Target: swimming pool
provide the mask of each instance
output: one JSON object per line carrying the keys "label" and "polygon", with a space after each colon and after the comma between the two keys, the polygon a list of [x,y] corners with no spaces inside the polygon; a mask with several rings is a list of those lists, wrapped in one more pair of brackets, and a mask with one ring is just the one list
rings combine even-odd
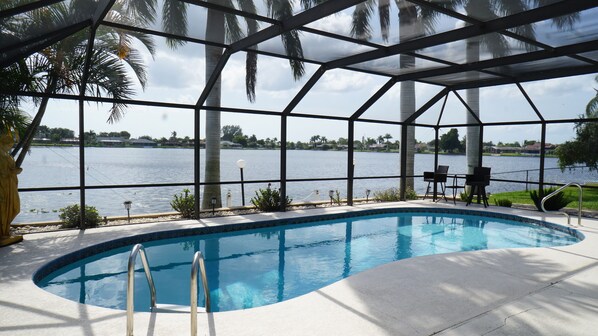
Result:
{"label": "swimming pool", "polygon": [[[143,242],[151,266],[156,288],[158,304],[189,305],[189,282],[191,262],[195,251],[201,251],[205,258],[213,312],[251,308],[279,302],[311,292],[356,273],[397,260],[432,254],[502,248],[562,246],[577,242],[584,237],[575,230],[541,222],[508,216],[484,215],[480,212],[453,213],[411,209],[390,210],[341,215],[336,218],[312,217],[283,222],[266,222],[247,224],[261,227],[241,231],[238,226],[204,229],[170,231],[130,237],[88,248],[52,262],[35,273],[34,280],[38,286],[59,296],[83,303],[123,310],[126,305],[126,279],[128,256],[134,243]],[[139,263],[136,272],[135,311],[149,311],[149,290]],[[203,294],[200,289],[199,303],[203,302]],[[238,230],[217,233],[214,230]]]}

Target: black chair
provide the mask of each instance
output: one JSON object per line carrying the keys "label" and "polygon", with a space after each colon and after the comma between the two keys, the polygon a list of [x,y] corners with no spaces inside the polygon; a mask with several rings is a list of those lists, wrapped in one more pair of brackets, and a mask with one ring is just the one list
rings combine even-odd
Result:
{"label": "black chair", "polygon": [[[424,172],[424,182],[428,182],[427,189],[426,187],[426,192],[423,199],[425,199],[431,191],[430,186],[431,183],[434,183],[433,187],[436,183],[440,183],[441,190],[441,194],[447,202],[445,193],[445,189],[447,177],[449,166],[439,165],[435,172]],[[439,193],[435,192],[432,199],[436,200],[437,194]]]}
{"label": "black chair", "polygon": [[484,206],[485,207],[489,206],[488,200],[486,192],[485,187],[489,185],[490,181],[491,168],[487,167],[474,167],[474,173],[466,175],[466,180],[465,185],[471,187],[466,205],[472,204],[471,203],[474,195],[477,195],[477,203],[479,204],[482,198]]}

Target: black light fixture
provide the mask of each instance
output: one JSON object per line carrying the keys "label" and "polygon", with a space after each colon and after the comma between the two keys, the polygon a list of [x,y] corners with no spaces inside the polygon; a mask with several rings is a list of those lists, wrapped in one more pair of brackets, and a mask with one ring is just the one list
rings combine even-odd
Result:
{"label": "black light fixture", "polygon": [[215,209],[216,201],[216,197],[212,197],[211,199],[212,211],[212,215],[215,215]]}
{"label": "black light fixture", "polygon": [[125,208],[127,211],[128,224],[129,222],[130,224],[130,210],[133,202],[128,200],[123,203]]}
{"label": "black light fixture", "polygon": [[334,190],[329,190],[330,204],[331,206],[333,202],[334,193]]}
{"label": "black light fixture", "polygon": [[366,192],[366,204],[369,200],[369,196],[371,191],[370,189],[366,189],[365,194]]}
{"label": "black light fixture", "polygon": [[246,164],[245,160],[241,159],[239,159],[236,163],[240,170],[241,184],[241,191],[242,201],[242,205],[245,206],[244,187],[244,179],[243,170],[246,165]]}

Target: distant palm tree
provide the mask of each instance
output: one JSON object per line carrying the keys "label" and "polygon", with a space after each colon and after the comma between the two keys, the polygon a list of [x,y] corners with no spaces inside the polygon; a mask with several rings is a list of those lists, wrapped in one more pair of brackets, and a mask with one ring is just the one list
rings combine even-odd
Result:
{"label": "distant palm tree", "polygon": [[[439,13],[424,6],[418,6],[404,0],[394,0],[399,12],[398,16],[399,22],[399,41],[404,42],[422,36],[427,32],[432,32]],[[353,14],[351,33],[354,37],[365,40],[371,39],[372,29],[370,23],[374,10],[378,9],[382,38],[387,42],[390,23],[390,0],[368,0],[357,5]],[[400,86],[400,120],[404,121],[415,113],[415,83],[411,81],[401,81]],[[414,167],[415,145],[415,130],[413,126],[407,127],[406,160],[407,189],[414,189]],[[415,66],[415,57],[410,55],[400,54],[399,68],[411,68]],[[460,1],[444,1],[438,4],[447,8],[453,8]]]}
{"label": "distant palm tree", "polygon": [[[105,94],[116,99],[130,99],[134,93],[133,89],[134,83],[130,78],[129,71],[131,69],[140,83],[145,88],[146,74],[141,55],[132,45],[133,40],[137,40],[153,54],[153,43],[147,35],[134,32],[127,32],[117,29],[101,26],[96,32],[85,89],[87,94],[99,96]],[[89,38],[89,31],[80,31],[28,57],[26,61],[28,73],[36,79],[36,83],[46,94],[61,93],[76,93],[81,87],[84,80],[83,71],[87,53],[87,46]],[[58,25],[77,15],[89,16],[96,10],[85,0],[74,0],[68,3],[61,2],[25,13],[17,19],[19,30],[17,34],[29,30],[33,31]],[[18,155],[16,165],[20,167],[29,148],[34,135],[44,115],[50,98],[44,96],[39,101],[39,108],[23,137],[12,152],[13,157]],[[124,0],[118,0],[106,16],[112,21],[130,24],[139,24],[134,10]],[[108,122],[112,123],[117,121],[123,116],[126,105],[122,103],[114,103],[109,111]]]}
{"label": "distant palm tree", "polygon": [[[205,181],[210,184],[205,185],[202,202],[202,208],[212,208],[211,200],[215,198],[217,207],[221,207],[221,189],[219,184],[220,180],[220,148],[221,130],[220,111],[212,110],[206,112],[206,148]],[[206,40],[222,44],[226,41],[236,41],[244,37],[236,15],[222,12],[212,9],[207,9]],[[187,35],[187,4],[180,1],[166,0],[163,7],[163,25],[166,32],[183,36]],[[287,55],[291,57],[289,61],[295,80],[301,78],[305,72],[303,62],[296,60],[304,57],[298,31],[284,32],[281,36]],[[248,51],[246,57],[246,93],[249,101],[254,103],[257,72],[257,53]],[[280,20],[293,16],[293,0],[265,0],[269,17]],[[205,44],[206,68],[206,78],[210,77],[223,52],[222,47]],[[212,107],[221,107],[221,81],[220,76],[208,95],[205,104]],[[239,9],[250,14],[256,14],[255,5],[252,0],[237,0],[236,3]],[[257,32],[259,27],[256,20],[246,17],[247,35]],[[186,42],[170,38],[168,41],[171,47],[176,47]],[[302,5],[307,8],[321,1],[315,0],[303,0]],[[222,4],[219,0],[208,0],[207,2]],[[233,1],[228,1],[229,6],[233,8]],[[156,0],[144,0],[151,3]]]}

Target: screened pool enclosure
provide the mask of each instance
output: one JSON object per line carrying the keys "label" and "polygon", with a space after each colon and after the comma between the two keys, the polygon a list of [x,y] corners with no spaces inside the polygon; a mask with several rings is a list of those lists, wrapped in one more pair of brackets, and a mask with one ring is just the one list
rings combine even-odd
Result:
{"label": "screened pool enclosure", "polygon": [[[70,195],[77,204],[94,204],[99,192],[152,189],[166,205],[174,190],[191,189],[196,201],[195,209],[209,208],[212,197],[220,207],[227,194],[220,188],[240,188],[239,178],[221,178],[220,129],[224,122],[245,125],[259,124],[271,130],[280,144],[274,160],[267,163],[277,172],[268,176],[251,175],[247,166],[245,186],[263,187],[269,183],[280,189],[282,200],[288,195],[299,201],[304,196],[293,192],[296,185],[305,184],[308,191],[320,186],[325,200],[332,183],[350,206],[374,180],[400,187],[402,200],[422,174],[448,159],[438,155],[438,140],[433,158],[425,161],[415,155],[415,135],[422,140],[436,139],[453,127],[466,134],[467,156],[460,156],[461,166],[452,173],[465,173],[488,160],[481,155],[488,133],[517,132],[522,139],[537,139],[540,143],[532,168],[526,170],[527,177],[493,175],[493,183],[521,183],[521,190],[530,184],[539,189],[561,181],[546,180],[546,149],[553,133],[573,132],[575,122],[597,122],[598,119],[580,118],[586,103],[558,95],[560,79],[598,73],[598,2],[591,0],[487,0],[315,1],[85,0],[6,0],[0,4],[0,64],[6,73],[26,68],[31,86],[13,80],[2,86],[1,96],[21,98],[20,108],[32,116],[33,124],[43,125],[46,118],[65,121],[64,127],[75,127],[77,152],[50,149],[35,164],[39,169],[55,155],[64,159],[66,168],[57,168],[59,178],[32,186],[23,175],[20,180],[20,194]],[[85,146],[85,132],[104,127],[108,117],[121,121],[110,126],[119,131],[132,127],[173,130],[182,123],[190,135],[186,174],[152,171],[143,166],[126,168],[121,175],[101,171],[103,158],[88,159],[97,150]],[[311,128],[322,134],[333,130],[349,143],[338,155],[342,160],[319,170],[309,170],[313,163],[300,159],[287,144]],[[383,164],[367,171],[359,167],[363,162],[354,146],[374,126],[397,136],[400,146],[395,164]],[[152,148],[152,159],[167,166],[175,160],[172,154]],[[16,148],[15,157],[26,156],[30,133]],[[231,175],[238,176],[237,167],[230,163]],[[537,83],[553,89],[541,91]],[[33,169],[38,176],[45,171]]]}

